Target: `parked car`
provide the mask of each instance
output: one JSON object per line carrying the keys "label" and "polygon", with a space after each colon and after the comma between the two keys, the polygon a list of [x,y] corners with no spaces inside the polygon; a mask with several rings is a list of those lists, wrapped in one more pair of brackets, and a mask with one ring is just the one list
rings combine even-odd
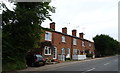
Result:
{"label": "parked car", "polygon": [[27,55],[26,58],[26,62],[28,66],[44,66],[46,61],[45,60],[42,56],[43,55],[37,54],[33,54],[35,55]]}

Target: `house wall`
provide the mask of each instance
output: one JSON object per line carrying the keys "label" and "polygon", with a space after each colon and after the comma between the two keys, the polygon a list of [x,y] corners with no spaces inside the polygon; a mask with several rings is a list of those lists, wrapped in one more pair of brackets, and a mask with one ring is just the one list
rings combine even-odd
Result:
{"label": "house wall", "polygon": [[[82,41],[83,40],[77,39],[75,40],[77,40],[77,44],[75,45],[73,45],[73,41],[72,42],[72,53],[73,55],[73,50],[76,49],[80,49],[78,50],[82,51],[82,43],[81,45]],[[73,38],[71,39],[73,40]]]}
{"label": "house wall", "polygon": [[[63,48],[65,48],[65,53],[69,52],[67,50],[67,48],[70,48],[71,50],[71,37],[57,33],[53,32],[53,43],[57,48],[57,53],[58,55],[61,54],[62,51],[60,50]],[[65,37],[66,42],[62,42],[62,36],[66,36]]]}
{"label": "house wall", "polygon": [[[84,36],[83,38],[83,32],[81,36],[81,33],[79,37],[79,38],[72,37],[75,36],[76,36],[77,31],[74,30],[74,31],[73,36],[65,35],[66,34],[67,34],[66,30],[67,32],[67,28],[66,27],[64,28],[65,30],[62,29],[63,32],[65,32],[64,34],[53,31],[56,29],[55,28],[53,24],[52,22],[52,26],[49,26],[53,29],[55,29],[52,31],[48,31],[52,33],[52,39],[51,43],[57,48],[57,58],[58,56],[58,55],[62,53],[61,49],[64,48],[65,48],[65,52],[66,54],[64,55],[67,55],[68,50],[66,49],[70,48],[71,58],[73,54],[73,49],[79,49],[81,51],[90,49],[93,53],[95,48],[94,45],[94,43],[86,40],[83,40]],[[43,41],[47,41],[45,39],[45,33],[40,36],[42,36],[41,43]],[[75,38],[77,40],[77,44],[75,45],[73,45],[73,39]],[[62,42],[62,36],[66,36],[65,37],[66,42]],[[85,47],[82,47],[82,41],[86,42],[85,43]],[[91,47],[89,47],[88,43],[91,43]],[[49,57],[53,57],[51,56],[46,56]],[[81,37],[82,36],[82,39],[80,39]]]}

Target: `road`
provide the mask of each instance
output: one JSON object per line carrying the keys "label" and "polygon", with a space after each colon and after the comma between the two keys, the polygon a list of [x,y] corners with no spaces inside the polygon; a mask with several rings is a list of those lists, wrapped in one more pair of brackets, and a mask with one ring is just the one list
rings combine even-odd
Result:
{"label": "road", "polygon": [[21,70],[19,70],[11,72],[4,72],[7,73],[120,73],[120,72],[117,71],[120,71],[120,67],[117,66],[120,64],[119,60],[120,62],[120,56],[113,56],[111,57],[99,58],[88,60],[78,61],[68,62],[55,64],[51,65],[47,65],[40,67],[29,67],[25,69]]}
{"label": "road", "polygon": [[65,66],[56,68],[45,70],[48,71],[82,71],[83,73],[93,71],[110,71],[116,73],[114,72],[119,73],[117,72],[118,70],[118,63],[119,59],[118,61],[118,56],[114,56],[110,57],[100,59],[92,60],[91,60],[83,62],[80,62],[78,63]]}

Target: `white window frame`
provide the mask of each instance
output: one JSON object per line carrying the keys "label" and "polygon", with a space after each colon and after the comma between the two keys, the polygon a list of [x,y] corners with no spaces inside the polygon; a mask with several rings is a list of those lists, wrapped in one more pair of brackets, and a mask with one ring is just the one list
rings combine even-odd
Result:
{"label": "white window frame", "polygon": [[45,36],[45,40],[50,41],[52,41],[52,33],[47,31],[46,30]]}
{"label": "white window frame", "polygon": [[85,50],[83,50],[83,54],[85,54]]}
{"label": "white window frame", "polygon": [[62,42],[66,42],[66,40],[65,36],[62,36]]}
{"label": "white window frame", "polygon": [[86,42],[82,41],[82,47],[85,47],[85,43]]}
{"label": "white window frame", "polygon": [[73,38],[73,45],[77,45],[77,39]]}
{"label": "white window frame", "polygon": [[68,48],[68,54],[70,54],[70,48]]}
{"label": "white window frame", "polygon": [[93,52],[89,50],[89,54],[91,54]]}
{"label": "white window frame", "polygon": [[80,49],[76,50],[79,52],[76,54],[80,55]]}
{"label": "white window frame", "polygon": [[89,41],[88,46],[91,47],[91,43]]}
{"label": "white window frame", "polygon": [[54,54],[55,58],[54,56],[53,59],[57,59],[57,49],[58,48],[54,47]]}
{"label": "white window frame", "polygon": [[63,48],[62,47],[61,52],[62,55],[65,54],[65,48]]}
{"label": "white window frame", "polygon": [[[44,49],[44,55],[51,55],[51,48],[47,46],[45,46]],[[46,52],[47,49],[47,54]]]}
{"label": "white window frame", "polygon": [[73,54],[76,55],[77,55],[77,49],[73,49]]}

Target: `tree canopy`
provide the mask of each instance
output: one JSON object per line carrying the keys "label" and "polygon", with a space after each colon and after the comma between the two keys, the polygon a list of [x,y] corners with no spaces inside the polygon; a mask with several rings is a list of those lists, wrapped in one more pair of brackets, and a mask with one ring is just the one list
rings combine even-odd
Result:
{"label": "tree canopy", "polygon": [[40,42],[42,31],[41,23],[45,21],[46,19],[53,20],[50,17],[50,12],[52,12],[52,8],[53,9],[55,8],[49,5],[50,2],[19,2],[14,5],[16,5],[16,9],[15,7],[14,11],[10,11],[8,8],[6,11],[3,11],[2,18],[2,40],[3,44],[2,42],[3,47],[2,48],[3,60],[3,64],[15,62],[15,64],[18,59],[22,61],[24,60],[26,52],[31,49],[35,48],[39,48],[38,43]]}
{"label": "tree canopy", "polygon": [[119,46],[119,42],[118,41],[113,39],[113,38],[108,35],[100,34],[102,35],[97,35],[93,38],[95,46],[96,52],[103,56],[107,56],[114,55],[118,53]]}

